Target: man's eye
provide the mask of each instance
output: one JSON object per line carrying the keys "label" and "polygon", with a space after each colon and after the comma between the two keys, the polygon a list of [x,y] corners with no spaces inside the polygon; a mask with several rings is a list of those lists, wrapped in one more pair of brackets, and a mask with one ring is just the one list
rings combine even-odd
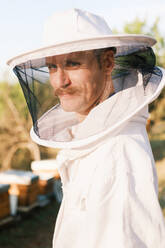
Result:
{"label": "man's eye", "polygon": [[57,67],[57,66],[53,64],[49,64],[48,67],[49,71],[51,69],[56,69]]}
{"label": "man's eye", "polygon": [[67,61],[66,63],[66,67],[76,67],[80,66],[80,63],[78,62],[71,61]]}

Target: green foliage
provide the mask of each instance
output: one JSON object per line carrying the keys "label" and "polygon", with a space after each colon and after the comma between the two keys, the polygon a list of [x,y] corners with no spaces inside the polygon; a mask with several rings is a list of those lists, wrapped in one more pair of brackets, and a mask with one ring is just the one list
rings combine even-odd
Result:
{"label": "green foliage", "polygon": [[19,84],[20,83],[16,83],[9,87],[11,87],[10,92],[10,96],[19,112],[22,116],[23,117],[27,118],[28,112],[26,105],[25,99],[21,88]]}
{"label": "green foliage", "polygon": [[9,120],[10,120],[11,116],[6,99],[8,97],[13,101],[15,106],[22,118],[28,119],[28,112],[25,100],[20,86],[19,83],[13,84],[9,84],[6,82],[1,82],[0,85],[0,115],[1,121],[0,125],[2,125],[4,121],[6,121],[8,116]]}
{"label": "green foliage", "polygon": [[142,34],[146,33],[146,23],[145,19],[144,21],[142,21],[138,18],[136,18],[133,22],[129,23],[127,23],[125,24],[123,29],[124,33],[131,34]]}

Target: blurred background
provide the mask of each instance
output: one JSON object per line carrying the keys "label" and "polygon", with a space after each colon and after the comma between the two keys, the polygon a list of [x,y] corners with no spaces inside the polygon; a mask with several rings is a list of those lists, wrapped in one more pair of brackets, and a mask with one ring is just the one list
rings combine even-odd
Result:
{"label": "blurred background", "polygon": [[[42,31],[45,19],[56,11],[73,8],[73,7],[80,8],[93,12],[102,16],[106,19],[114,33],[126,33],[145,34],[153,36],[157,40],[157,44],[153,47],[157,57],[157,65],[165,68],[165,30],[164,26],[165,20],[165,4],[164,0],[159,0],[155,1],[151,0],[133,0],[118,1],[102,0],[95,0],[79,2],[75,0],[68,1],[42,0],[4,0],[0,0],[0,73],[0,171],[3,172],[9,169],[31,171],[31,161],[43,159],[55,159],[58,150],[41,147],[32,142],[30,138],[29,133],[32,124],[21,89],[18,82],[11,69],[6,65],[6,61],[10,58],[24,52],[39,48],[42,44]],[[56,216],[59,206],[56,200],[49,204],[44,209],[40,209],[38,213],[34,212],[30,213],[31,218],[25,219],[16,226],[3,227],[0,231],[0,247],[13,248],[17,247],[21,239],[23,248],[33,248],[37,247],[44,248],[50,248]],[[159,201],[165,218],[165,88],[158,99],[149,106],[150,115],[148,120],[147,129],[156,163],[159,182]]]}

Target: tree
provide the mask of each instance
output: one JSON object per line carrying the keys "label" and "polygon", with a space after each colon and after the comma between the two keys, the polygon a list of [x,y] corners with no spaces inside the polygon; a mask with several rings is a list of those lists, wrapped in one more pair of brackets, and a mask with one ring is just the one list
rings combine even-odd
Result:
{"label": "tree", "polygon": [[[57,155],[58,149],[52,149],[39,146],[31,140],[29,133],[32,126],[32,122],[22,90],[19,83],[10,84],[6,82],[1,82],[0,85],[0,148],[1,151],[0,156],[0,161],[1,169],[5,170],[12,167],[22,169],[30,169],[30,162],[33,160],[38,160],[46,158],[53,158]],[[43,109],[49,109],[49,107],[57,103],[57,99],[53,99],[53,104],[49,94],[49,88],[47,91],[45,86],[38,89],[40,91],[38,93],[43,101]]]}
{"label": "tree", "polygon": [[11,166],[13,157],[20,148],[21,150],[26,149],[30,152],[31,158],[35,160],[40,160],[40,151],[38,146],[34,143],[32,141],[29,136],[29,128],[31,125],[31,121],[29,115],[27,111],[26,105],[21,89],[18,84],[10,85],[7,83],[0,83],[0,120],[1,118],[0,127],[0,137],[1,159],[2,169],[9,169]]}

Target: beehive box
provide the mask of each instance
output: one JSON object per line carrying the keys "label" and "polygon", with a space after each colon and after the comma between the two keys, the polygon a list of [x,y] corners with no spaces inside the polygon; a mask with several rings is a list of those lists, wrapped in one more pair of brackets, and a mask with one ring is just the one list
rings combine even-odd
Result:
{"label": "beehive box", "polygon": [[45,173],[38,173],[39,179],[39,195],[49,195],[53,193],[54,185],[54,178],[51,174]]}
{"label": "beehive box", "polygon": [[38,189],[39,191],[38,185],[38,181],[39,177],[33,173],[29,171],[15,170],[10,170],[0,173],[0,183],[5,183],[10,184],[10,191],[12,191],[12,187],[13,187],[17,190],[16,194],[18,194],[18,205],[21,206],[28,206],[37,201]]}
{"label": "beehive box", "polygon": [[8,190],[10,186],[9,184],[0,184],[0,220],[10,215],[10,208],[9,197]]}
{"label": "beehive box", "polygon": [[33,161],[31,164],[31,168],[34,173],[38,175],[41,173],[47,173],[51,174],[54,178],[54,182],[53,191],[55,197],[58,202],[61,202],[62,198],[62,194],[61,181],[59,173],[57,167],[57,161],[54,159],[48,159],[50,160]]}

